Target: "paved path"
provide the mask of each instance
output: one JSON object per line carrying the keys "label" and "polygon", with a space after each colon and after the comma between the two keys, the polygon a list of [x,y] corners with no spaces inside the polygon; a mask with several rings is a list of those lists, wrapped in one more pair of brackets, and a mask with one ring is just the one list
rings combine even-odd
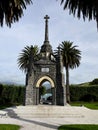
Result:
{"label": "paved path", "polygon": [[58,126],[62,125],[63,124],[98,124],[98,110],[91,110],[84,107],[82,107],[81,112],[79,108],[79,112],[84,116],[80,117],[74,117],[58,118],[24,118],[26,119],[20,118],[11,118],[7,117],[6,119],[6,117],[0,118],[0,124],[17,124],[22,126],[21,129],[22,130],[57,130]]}

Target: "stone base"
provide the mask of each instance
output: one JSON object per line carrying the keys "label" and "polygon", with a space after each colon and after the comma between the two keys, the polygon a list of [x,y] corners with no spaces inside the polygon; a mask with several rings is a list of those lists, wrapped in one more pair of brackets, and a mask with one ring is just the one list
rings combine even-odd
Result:
{"label": "stone base", "polygon": [[80,118],[78,117],[82,118],[85,116],[80,113],[82,109],[85,109],[82,107],[77,107],[65,106],[61,106],[45,105],[39,105],[37,106],[19,106],[5,109],[6,112],[7,110],[7,113],[8,117],[19,118],[63,118],[74,117],[78,118],[76,117]]}

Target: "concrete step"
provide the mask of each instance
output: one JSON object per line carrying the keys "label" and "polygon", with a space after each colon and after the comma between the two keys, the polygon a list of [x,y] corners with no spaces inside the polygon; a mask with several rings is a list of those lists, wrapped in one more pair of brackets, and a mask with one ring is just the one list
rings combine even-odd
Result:
{"label": "concrete step", "polygon": [[0,110],[0,118],[4,118],[8,117],[7,112],[5,111]]}
{"label": "concrete step", "polygon": [[53,118],[59,118],[74,117],[78,117],[82,118],[85,116],[81,114],[81,110],[83,109],[84,111],[85,109],[81,107],[77,107],[63,106],[59,106],[45,105],[47,106],[43,105],[40,105],[36,106],[19,106],[12,108],[8,108],[4,110],[7,111],[7,115],[10,117],[17,118],[36,118],[34,117],[39,118],[50,118],[48,117]]}

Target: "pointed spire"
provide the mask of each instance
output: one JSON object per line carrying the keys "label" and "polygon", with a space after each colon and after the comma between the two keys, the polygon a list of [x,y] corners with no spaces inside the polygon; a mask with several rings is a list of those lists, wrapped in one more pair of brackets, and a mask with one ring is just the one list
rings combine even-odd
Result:
{"label": "pointed spire", "polygon": [[43,52],[48,53],[46,52],[52,53],[52,47],[49,42],[48,29],[48,22],[49,16],[47,15],[44,17],[45,21],[45,38],[44,43],[41,47],[41,52]]}
{"label": "pointed spire", "polygon": [[44,43],[50,42],[49,41],[49,37],[48,34],[49,36],[48,31],[48,19],[49,19],[51,18],[47,15],[44,17],[45,21],[45,39]]}

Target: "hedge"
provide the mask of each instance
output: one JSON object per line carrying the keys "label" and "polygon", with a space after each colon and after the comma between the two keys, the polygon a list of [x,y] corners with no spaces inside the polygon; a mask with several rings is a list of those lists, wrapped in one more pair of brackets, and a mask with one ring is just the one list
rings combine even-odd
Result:
{"label": "hedge", "polygon": [[[14,105],[23,104],[24,102],[24,95],[25,87],[23,86],[7,85],[4,85],[0,84],[0,105],[10,104]],[[98,85],[94,85],[84,86],[81,87],[81,85],[71,85],[70,88],[70,95],[71,101],[98,101]]]}
{"label": "hedge", "polygon": [[11,104],[15,105],[16,104],[23,104],[24,96],[24,88],[26,87],[11,85],[4,85],[0,84],[0,105]]}
{"label": "hedge", "polygon": [[70,95],[71,101],[98,101],[98,85],[88,86],[89,87],[85,86],[82,86],[82,87],[75,85],[77,86],[70,86]]}

